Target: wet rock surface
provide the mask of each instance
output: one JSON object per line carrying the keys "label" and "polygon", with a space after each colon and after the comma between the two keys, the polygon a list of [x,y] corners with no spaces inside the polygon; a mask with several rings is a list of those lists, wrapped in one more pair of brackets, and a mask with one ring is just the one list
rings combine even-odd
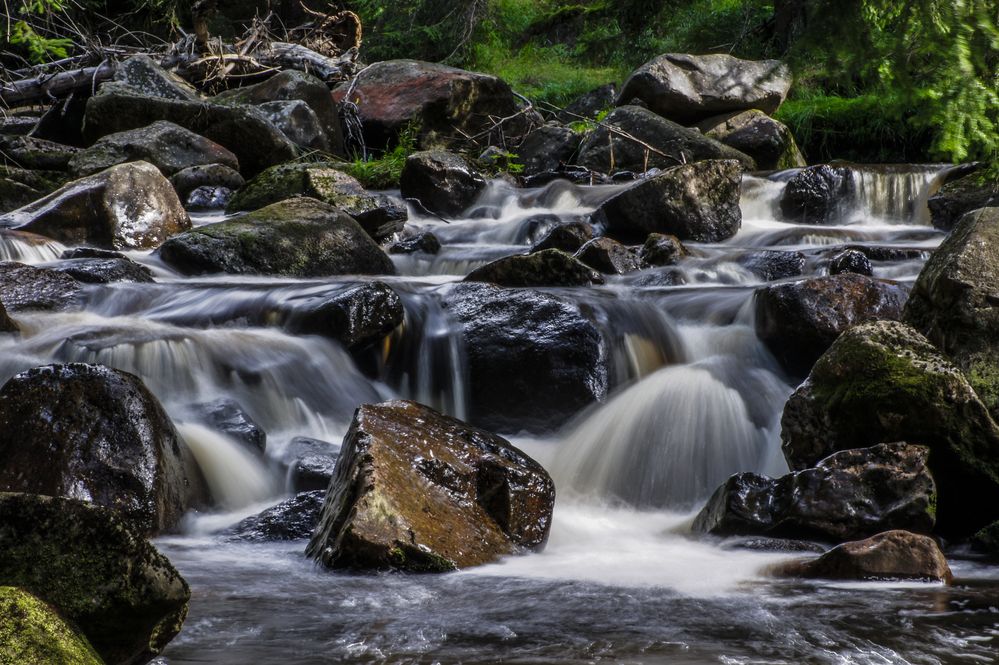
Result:
{"label": "wet rock surface", "polygon": [[291,332],[297,334],[319,334],[335,339],[347,347],[355,349],[377,343],[403,322],[405,314],[401,300],[394,290],[385,283],[376,281],[352,287],[332,296],[298,306],[291,302],[283,324]]}
{"label": "wet rock surface", "polygon": [[10,312],[36,310],[57,311],[78,308],[82,286],[75,278],[52,269],[36,267],[13,262],[0,262],[0,303]]}
{"label": "wet rock surface", "polygon": [[973,173],[944,184],[937,193],[929,198],[928,203],[932,224],[937,228],[948,231],[952,230],[964,215],[974,210],[989,207],[999,207],[999,183],[983,182],[979,174]]}
{"label": "wet rock surface", "polygon": [[245,519],[221,534],[226,540],[250,542],[266,542],[300,540],[310,538],[319,521],[325,499],[326,491],[325,487],[318,490],[300,492],[293,497],[276,505],[258,514]]}
{"label": "wet rock surface", "polygon": [[827,165],[817,165],[803,169],[789,180],[781,196],[779,205],[785,219],[792,222],[806,224],[834,224],[840,221],[842,201],[852,193],[852,182],[846,169]]}
{"label": "wet rock surface", "polygon": [[402,173],[400,183],[402,196],[407,199],[415,199],[429,211],[445,216],[456,216],[469,207],[486,187],[486,180],[459,155],[443,151],[416,152],[407,158]]}
{"label": "wet rock surface", "polygon": [[698,125],[707,137],[717,140],[753,158],[759,170],[779,170],[804,167],[806,162],[788,128],[759,110],[751,110],[732,113],[707,119]]}
{"label": "wet rock surface", "polygon": [[556,171],[563,166],[570,163],[578,150],[583,136],[569,128],[556,125],[547,125],[537,129],[528,135],[517,149],[518,163],[523,165],[523,175],[534,175],[550,171]]}
{"label": "wet rock surface", "polygon": [[673,265],[689,254],[687,250],[676,236],[657,233],[651,233],[639,250],[639,257],[642,263],[649,266],[662,266]]}
{"label": "wet rock surface", "polygon": [[573,254],[581,248],[585,243],[593,238],[593,226],[586,222],[571,222],[557,225],[532,247],[531,252],[537,252],[552,249],[556,249]]}
{"label": "wet rock surface", "polygon": [[525,255],[516,255],[502,258],[474,270],[464,278],[464,282],[486,282],[500,286],[514,288],[534,287],[581,286],[604,283],[603,277],[589,265],[558,249],[549,249]]}
{"label": "wet rock surface", "polygon": [[267,436],[265,431],[260,427],[237,401],[229,398],[221,398],[210,402],[194,405],[192,409],[199,420],[207,426],[239,442],[249,451],[262,456],[266,449]]}
{"label": "wet rock surface", "polygon": [[190,194],[196,189],[203,187],[221,187],[230,190],[237,190],[244,186],[245,181],[238,171],[222,164],[208,164],[185,168],[170,177],[170,181],[181,200],[186,202]]}
{"label": "wet rock surface", "polygon": [[576,259],[601,273],[622,275],[640,270],[642,266],[641,259],[636,251],[610,238],[600,237],[586,242],[575,254]]}
{"label": "wet rock surface", "polygon": [[370,570],[395,569],[411,572],[439,572],[484,564],[512,553],[542,549],[547,539],[555,495],[554,484],[541,466],[500,437],[448,417],[413,402],[391,402],[360,407],[348,432],[317,530],[306,553],[327,567]]}

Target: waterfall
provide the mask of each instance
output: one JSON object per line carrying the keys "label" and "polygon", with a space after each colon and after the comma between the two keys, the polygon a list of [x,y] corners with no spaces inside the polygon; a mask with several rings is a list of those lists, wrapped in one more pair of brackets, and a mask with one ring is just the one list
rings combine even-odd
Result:
{"label": "waterfall", "polygon": [[42,263],[57,260],[67,247],[56,241],[29,233],[0,230],[0,261],[15,261],[28,264]]}
{"label": "waterfall", "polygon": [[277,495],[280,487],[264,464],[234,440],[202,425],[187,423],[176,423],[176,429],[191,451],[205,479],[213,499],[223,510],[234,510],[255,504]]}
{"label": "waterfall", "polygon": [[849,168],[852,184],[852,197],[843,202],[843,218],[848,223],[908,224],[926,226],[930,224],[929,210],[927,204],[928,199],[942,184],[945,174],[954,167],[935,165],[874,165]]}

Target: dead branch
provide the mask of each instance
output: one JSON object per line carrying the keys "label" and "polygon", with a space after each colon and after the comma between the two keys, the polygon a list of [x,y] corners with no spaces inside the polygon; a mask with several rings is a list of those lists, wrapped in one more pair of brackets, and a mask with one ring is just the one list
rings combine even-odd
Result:
{"label": "dead branch", "polygon": [[29,78],[3,84],[0,88],[0,103],[8,109],[41,101],[50,101],[66,96],[71,93],[91,88],[113,77],[117,67],[115,62],[107,61],[96,66],[48,74],[42,74]]}

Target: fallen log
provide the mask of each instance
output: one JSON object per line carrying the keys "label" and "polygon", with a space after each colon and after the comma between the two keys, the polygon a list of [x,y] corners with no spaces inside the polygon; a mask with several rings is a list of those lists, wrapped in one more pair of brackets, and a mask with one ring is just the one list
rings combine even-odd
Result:
{"label": "fallen log", "polygon": [[45,73],[13,82],[4,82],[0,88],[0,104],[7,109],[27,105],[41,101],[50,102],[75,92],[88,89],[95,90],[99,83],[112,79],[117,67],[116,62],[108,61],[95,66],[53,73]]}

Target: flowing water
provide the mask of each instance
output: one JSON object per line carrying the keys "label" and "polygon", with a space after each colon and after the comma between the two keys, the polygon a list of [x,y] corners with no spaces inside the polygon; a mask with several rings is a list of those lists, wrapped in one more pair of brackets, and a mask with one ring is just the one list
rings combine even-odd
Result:
{"label": "flowing water", "polygon": [[[145,252],[131,255],[154,270],[157,284],[88,285],[83,312],[18,315],[23,335],[0,338],[0,380],[38,364],[75,361],[103,363],[139,374],[163,403],[194,453],[219,504],[218,513],[189,516],[185,533],[157,541],[190,583],[194,593],[186,625],[159,663],[297,664],[330,663],[958,663],[999,661],[999,569],[955,558],[955,585],[809,583],[767,579],[761,571],[788,556],[690,536],[689,521],[717,485],[733,473],[748,470],[774,475],[787,472],[779,447],[779,413],[794,386],[753,333],[752,292],[765,281],[766,251],[802,252],[805,274],[825,274],[829,257],[847,245],[873,249],[875,275],[910,283],[943,235],[929,227],[924,204],[944,169],[916,166],[854,169],[851,200],[841,202],[839,226],[801,226],[781,222],[777,202],[790,172],[743,179],[743,230],[716,246],[691,244],[693,255],[675,266],[610,279],[604,287],[553,290],[592,313],[608,343],[611,395],[547,438],[510,437],[552,472],[559,494],[549,545],[543,553],[511,558],[482,568],[440,576],[356,575],[317,570],[303,555],[305,542],[260,545],[230,542],[215,532],[286,497],[281,457],[295,436],[339,443],[357,404],[398,397],[420,400],[461,418],[467,414],[469,388],[461,331],[440,303],[450,283],[496,257],[522,253],[556,224],[583,218],[617,187],[576,187],[563,182],[528,191],[496,182],[460,220],[411,217],[411,225],[435,231],[444,246],[440,254],[395,257],[400,276],[387,279],[403,298],[407,320],[373,368],[360,366],[345,349],[323,337],[290,335],[279,326],[279,313],[357,284],[357,279],[307,280],[235,277],[181,278]],[[234,399],[268,432],[266,460],[197,421],[197,405],[223,397]],[[43,265],[56,259],[65,247],[34,237],[0,233],[0,258]]]}

